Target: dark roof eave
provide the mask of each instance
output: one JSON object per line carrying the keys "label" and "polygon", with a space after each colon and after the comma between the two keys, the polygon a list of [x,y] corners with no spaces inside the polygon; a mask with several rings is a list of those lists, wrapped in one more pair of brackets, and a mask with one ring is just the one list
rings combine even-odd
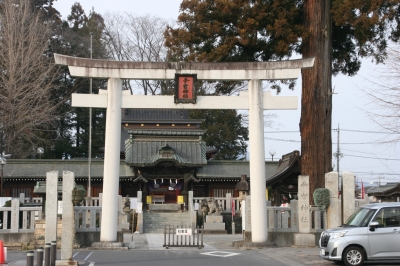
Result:
{"label": "dark roof eave", "polygon": [[[134,167],[153,167],[160,163],[160,161],[157,161],[153,163],[144,164],[146,163],[127,163],[127,165]],[[178,167],[194,167],[192,168],[202,167],[208,164],[188,164],[176,163],[176,161],[171,161]],[[163,160],[164,163],[167,160]]]}
{"label": "dark roof eave", "polygon": [[275,173],[271,176],[266,178],[266,185],[273,185],[279,182],[283,179],[284,179],[294,172],[298,170],[298,168],[294,165],[299,164],[299,160],[300,156],[298,151],[294,151],[294,152],[284,155],[283,158],[286,157],[290,157],[286,160],[290,160],[289,161],[285,167],[281,169],[279,169],[282,164],[286,163],[284,160],[278,167]]}

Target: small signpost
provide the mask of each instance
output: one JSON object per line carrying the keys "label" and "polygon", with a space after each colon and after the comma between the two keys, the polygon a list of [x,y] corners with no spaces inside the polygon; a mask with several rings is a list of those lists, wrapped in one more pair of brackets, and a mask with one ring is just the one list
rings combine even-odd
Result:
{"label": "small signpost", "polygon": [[176,228],[176,235],[179,236],[191,236],[192,234],[192,229],[190,228]]}

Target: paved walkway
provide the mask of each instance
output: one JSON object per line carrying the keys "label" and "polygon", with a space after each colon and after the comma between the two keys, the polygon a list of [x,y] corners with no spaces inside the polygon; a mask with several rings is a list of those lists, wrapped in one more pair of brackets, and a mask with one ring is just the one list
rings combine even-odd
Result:
{"label": "paved walkway", "polygon": [[[319,249],[316,247],[307,248],[291,247],[277,247],[275,248],[263,248],[256,250],[259,252],[282,263],[282,264],[290,266],[324,265],[332,265],[334,263],[320,259],[318,255]],[[165,250],[164,243],[164,234],[136,234],[124,233],[124,243],[132,246],[131,250]],[[239,250],[232,246],[232,242],[242,240],[242,236],[239,234],[233,235],[230,234],[226,235],[204,235],[204,246],[203,250]],[[11,265],[20,266],[26,265],[26,260],[24,255],[20,261],[16,261]],[[180,247],[171,247],[168,249],[185,249]]]}
{"label": "paved walkway", "polygon": [[[124,233],[124,243],[128,245],[134,242],[134,249],[165,249],[164,244],[164,234],[134,234]],[[242,239],[242,235],[204,235],[203,237],[204,249],[232,249],[231,243],[234,241],[238,241]]]}
{"label": "paved walkway", "polygon": [[[316,247],[309,247],[305,248],[301,247],[276,247],[274,248],[266,248],[258,249],[259,252],[264,254],[287,265],[293,266],[316,265],[332,265],[333,263],[322,259],[318,256],[320,250]],[[124,243],[128,244],[132,242],[132,239],[137,250],[143,249],[164,250],[167,248],[163,247],[164,241],[164,234],[124,234]],[[233,235],[227,234],[225,235],[204,235],[204,250],[227,250],[238,249],[232,246],[232,242],[242,240],[242,236],[239,234]],[[178,247],[170,248],[168,249],[182,249]]]}

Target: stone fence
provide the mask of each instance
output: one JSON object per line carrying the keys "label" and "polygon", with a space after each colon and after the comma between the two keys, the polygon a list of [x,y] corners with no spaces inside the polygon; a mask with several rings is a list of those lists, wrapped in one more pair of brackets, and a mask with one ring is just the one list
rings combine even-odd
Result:
{"label": "stone fence", "polygon": [[20,199],[13,199],[10,207],[0,207],[0,234],[5,233],[27,233],[34,232],[35,225],[35,221],[41,219],[42,215],[42,207],[20,207]]}
{"label": "stone fence", "polygon": [[[42,207],[19,207],[20,199],[13,199],[11,207],[0,207],[0,233],[20,233],[18,232],[34,233],[35,221],[41,219],[42,215]],[[295,233],[299,231],[298,200],[292,200],[289,207],[279,207],[267,206],[268,228],[268,232],[290,232]],[[98,198],[92,198],[92,206],[74,206],[75,220],[75,227],[77,232],[92,231],[99,231],[101,223],[101,200]],[[310,232],[317,233],[321,232],[328,227],[327,220],[327,212],[316,207],[311,206],[309,209],[310,215]],[[235,214],[240,216],[240,198],[232,198],[230,192],[224,197],[220,197],[214,198],[222,208],[222,212],[227,213],[232,211],[232,206],[231,202],[234,201]],[[365,201],[355,200],[354,210],[366,203]],[[201,201],[205,198],[195,197],[192,204],[198,203],[201,210]],[[120,212],[120,216],[123,217],[124,213]],[[123,202],[126,199],[122,198]]]}
{"label": "stone fence", "polygon": [[[227,192],[226,197],[213,197],[214,201],[215,199],[219,207],[221,207],[223,211],[229,211],[229,213],[232,209],[232,199],[234,202],[235,212],[240,212],[240,199],[238,198],[234,198],[230,195],[232,194]],[[193,200],[193,204],[199,204],[199,208],[200,208],[202,200],[206,199],[203,197],[194,197]]]}
{"label": "stone fence", "polygon": [[[290,206],[291,207],[275,207],[267,206],[268,218],[268,232],[290,232],[295,233],[299,232],[298,204],[297,200],[292,200]],[[310,223],[310,233],[319,233],[326,229],[327,225],[326,215],[326,211],[321,209],[317,207],[310,207],[309,211],[310,211],[311,222]]]}

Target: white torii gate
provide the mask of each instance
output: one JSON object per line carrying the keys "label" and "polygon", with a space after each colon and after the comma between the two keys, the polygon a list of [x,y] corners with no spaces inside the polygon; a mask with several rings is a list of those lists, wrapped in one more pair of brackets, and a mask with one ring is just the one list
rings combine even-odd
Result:
{"label": "white torii gate", "polygon": [[[251,220],[252,236],[252,243],[267,243],[268,237],[266,201],[264,129],[263,110],[297,110],[297,97],[271,96],[271,92],[263,92],[262,85],[262,80],[272,80],[295,79],[299,77],[302,68],[312,68],[315,58],[270,62],[211,63],[171,62],[128,62],[79,58],[55,54],[55,64],[68,66],[71,76],[80,77],[108,79],[108,87],[106,92],[97,94],[72,94],[72,106],[83,107],[107,108],[106,125],[103,190],[102,220],[100,242],[117,242],[118,196],[121,128],[121,108],[150,109],[228,109],[249,110],[249,146],[251,154],[250,163]],[[243,92],[238,96],[197,96],[196,104],[190,104],[174,103],[174,96],[149,96],[124,94],[122,90],[122,79],[136,79],[163,80],[174,79],[176,73],[185,74],[197,74],[198,80],[248,80],[248,92]]]}

